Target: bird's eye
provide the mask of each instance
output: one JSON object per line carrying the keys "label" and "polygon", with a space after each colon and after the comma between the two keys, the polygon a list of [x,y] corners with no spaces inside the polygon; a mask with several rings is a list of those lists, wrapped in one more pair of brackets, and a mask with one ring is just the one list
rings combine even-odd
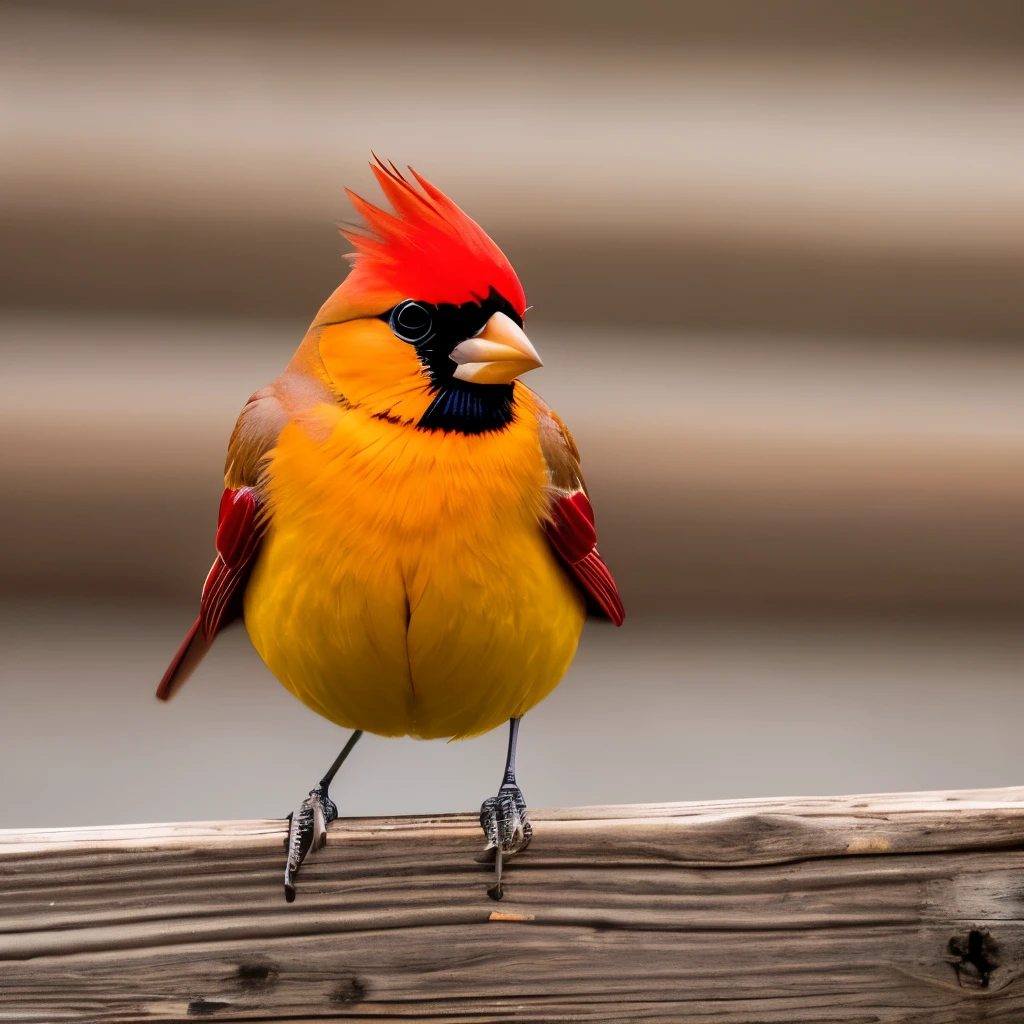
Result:
{"label": "bird's eye", "polygon": [[417,344],[429,339],[433,333],[433,320],[429,309],[414,300],[405,300],[394,307],[390,314],[389,325],[396,337],[410,344]]}

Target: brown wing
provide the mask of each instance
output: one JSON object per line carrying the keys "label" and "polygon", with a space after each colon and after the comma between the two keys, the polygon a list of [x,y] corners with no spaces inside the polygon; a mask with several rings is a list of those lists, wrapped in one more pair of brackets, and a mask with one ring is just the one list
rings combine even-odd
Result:
{"label": "brown wing", "polygon": [[226,488],[235,489],[245,486],[255,487],[259,482],[264,460],[268,452],[276,445],[279,434],[289,419],[273,384],[252,395],[239,416],[229,441],[224,473]]}
{"label": "brown wing", "polygon": [[553,410],[535,395],[537,406],[540,445],[549,470],[552,499],[545,530],[553,550],[586,597],[589,612],[608,618],[618,627],[624,620],[624,609],[612,574],[598,552],[593,510],[587,492],[580,465],[580,454],[570,432]]}
{"label": "brown wing", "polygon": [[287,417],[273,385],[253,395],[240,414],[230,440],[225,470],[226,488],[222,496],[218,518],[216,558],[204,584],[199,614],[168,667],[157,689],[157,697],[167,701],[188,678],[210,648],[217,634],[240,614],[245,585],[251,573],[268,520],[258,487],[265,456],[274,446]]}

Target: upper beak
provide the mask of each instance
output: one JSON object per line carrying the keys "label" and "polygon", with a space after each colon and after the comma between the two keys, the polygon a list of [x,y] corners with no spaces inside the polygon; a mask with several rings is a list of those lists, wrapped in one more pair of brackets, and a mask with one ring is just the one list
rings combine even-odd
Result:
{"label": "upper beak", "polygon": [[457,345],[451,353],[451,359],[459,364],[454,373],[455,377],[468,382],[491,384],[509,384],[522,374],[543,364],[538,354],[521,328],[506,314],[497,312],[490,317],[480,334]]}

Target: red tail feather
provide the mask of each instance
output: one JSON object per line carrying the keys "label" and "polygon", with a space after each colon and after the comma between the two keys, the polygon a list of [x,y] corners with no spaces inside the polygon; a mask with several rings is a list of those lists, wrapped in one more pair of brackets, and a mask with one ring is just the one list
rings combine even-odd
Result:
{"label": "red tail feather", "polygon": [[160,700],[168,701],[189,677],[210,648],[212,641],[205,636],[201,628],[202,618],[197,618],[178,649],[157,688],[156,695]]}

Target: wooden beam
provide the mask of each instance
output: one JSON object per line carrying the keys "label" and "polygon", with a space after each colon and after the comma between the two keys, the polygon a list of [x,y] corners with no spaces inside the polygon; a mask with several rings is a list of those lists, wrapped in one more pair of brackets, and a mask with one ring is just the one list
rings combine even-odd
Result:
{"label": "wooden beam", "polygon": [[472,815],[344,820],[332,827],[329,845],[303,868],[297,903],[286,905],[281,888],[284,828],[281,822],[237,822],[0,832],[0,1019],[23,1021],[406,1019],[438,1021],[685,1021],[689,1024],[836,1021],[947,1024],[1024,1017],[1024,886],[1024,788],[986,791],[652,805],[537,812],[532,847],[509,863],[505,901],[487,898],[490,866],[480,860],[481,835]]}

